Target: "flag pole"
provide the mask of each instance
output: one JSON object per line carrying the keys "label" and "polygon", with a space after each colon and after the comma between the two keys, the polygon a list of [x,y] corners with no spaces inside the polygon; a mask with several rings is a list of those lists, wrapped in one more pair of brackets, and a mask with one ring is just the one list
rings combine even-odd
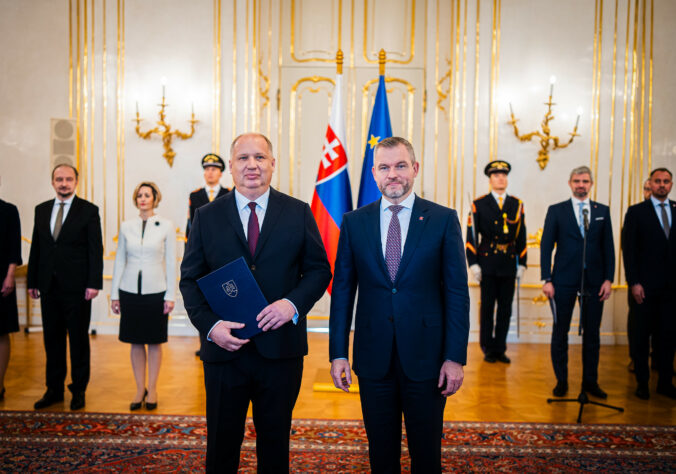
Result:
{"label": "flag pole", "polygon": [[342,50],[343,49],[338,49],[336,56],[337,74],[342,76],[343,72],[343,68],[344,56]]}
{"label": "flag pole", "polygon": [[384,75],[385,73],[386,54],[385,50],[381,48],[379,52],[378,58],[379,66],[379,75]]}

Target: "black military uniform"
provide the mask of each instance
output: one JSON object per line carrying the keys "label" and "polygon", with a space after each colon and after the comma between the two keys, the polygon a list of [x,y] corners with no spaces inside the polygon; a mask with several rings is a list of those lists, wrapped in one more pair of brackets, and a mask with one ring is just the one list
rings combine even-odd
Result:
{"label": "black military uniform", "polygon": [[[189,214],[187,222],[185,234],[187,239],[189,234],[192,220],[196,209],[210,202],[210,198],[206,187],[201,187],[191,192],[189,199]],[[213,153],[209,153],[203,157],[201,162],[203,168],[210,166],[214,166],[220,168],[222,172],[225,168],[225,164],[221,157]],[[213,197],[211,200],[222,196],[229,192],[228,188],[221,187],[217,196]]]}
{"label": "black military uniform", "polygon": [[[518,265],[526,267],[527,259],[527,244],[524,208],[522,201],[516,197],[506,194],[501,208],[494,195],[490,193],[477,198],[472,204],[472,211],[468,220],[466,254],[469,266],[477,264],[481,267],[481,279],[480,344],[487,362],[501,361],[506,363],[510,360],[505,356],[507,335],[511,316],[517,269]],[[496,172],[509,173],[511,166],[505,161],[492,161],[485,168],[486,175]],[[494,313],[497,300],[497,312],[494,324]]]}

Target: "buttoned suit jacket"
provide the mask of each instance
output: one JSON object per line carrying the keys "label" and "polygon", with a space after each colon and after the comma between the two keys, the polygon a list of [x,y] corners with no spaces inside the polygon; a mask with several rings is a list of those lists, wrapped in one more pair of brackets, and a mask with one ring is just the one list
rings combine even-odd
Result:
{"label": "buttoned suit jacket", "polygon": [[456,212],[416,196],[412,209],[409,227],[396,279],[391,281],[383,256],[380,228],[380,200],[344,215],[341,227],[332,291],[330,321],[330,359],[347,358],[356,290],[360,294],[356,305],[353,355],[353,367],[357,375],[377,379],[384,377],[389,370],[394,342],[404,372],[410,379],[419,381],[437,378],[443,361],[450,360],[465,365],[469,327],[469,298],[462,235]]}
{"label": "buttoned suit jacket", "polygon": [[[546,215],[540,250],[542,280],[550,280],[556,286],[579,287],[582,269],[583,239],[570,199],[549,207]],[[590,225],[587,238],[585,283],[589,287],[598,288],[605,280],[614,281],[615,260],[611,218],[608,206],[590,200]],[[552,270],[552,252],[556,244],[556,252]]]}
{"label": "buttoned suit jacket", "polygon": [[270,188],[269,200],[255,252],[251,257],[236,203],[235,193],[231,192],[196,210],[195,217],[181,266],[180,288],[190,320],[200,333],[202,343],[200,354],[204,362],[219,362],[231,360],[239,356],[239,351],[229,352],[205,338],[219,318],[211,309],[196,283],[198,279],[238,258],[243,256],[268,303],[284,298],[290,300],[298,310],[298,323],[288,322],[277,329],[264,332],[252,338],[251,342],[263,357],[273,359],[297,357],[307,354],[306,316],[314,304],[323,294],[331,280],[331,272],[326,253],[315,221],[308,204]]}
{"label": "buttoned suit jacket", "polygon": [[676,286],[676,233],[673,229],[673,223],[676,216],[676,202],[672,200],[665,201],[671,209],[672,219],[672,227],[668,240],[652,203],[649,199],[629,207],[625,216],[623,231],[623,240],[622,247],[626,277],[628,285],[640,284],[646,289],[655,291]]}
{"label": "buttoned suit jacket", "polygon": [[103,253],[101,228],[98,207],[87,201],[74,196],[70,209],[63,222],[61,230],[55,242],[52,236],[50,223],[54,199],[39,204],[35,209],[35,218],[28,264],[27,279],[28,288],[37,288],[42,293],[49,292],[54,278],[58,280],[60,289],[69,292],[81,292],[83,299],[85,288],[102,289]]}

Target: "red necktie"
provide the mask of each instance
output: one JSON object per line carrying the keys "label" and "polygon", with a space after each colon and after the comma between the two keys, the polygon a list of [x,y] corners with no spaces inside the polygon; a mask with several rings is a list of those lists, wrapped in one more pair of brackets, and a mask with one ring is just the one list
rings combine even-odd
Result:
{"label": "red necktie", "polygon": [[259,227],[259,223],[257,215],[255,211],[257,206],[256,202],[250,202],[248,205],[251,211],[248,222],[248,243],[250,252],[252,256],[254,255],[260,231]]}

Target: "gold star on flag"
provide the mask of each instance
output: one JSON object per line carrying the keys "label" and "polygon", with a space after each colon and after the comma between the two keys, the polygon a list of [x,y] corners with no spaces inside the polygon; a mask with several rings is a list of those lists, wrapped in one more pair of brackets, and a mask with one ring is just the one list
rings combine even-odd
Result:
{"label": "gold star on flag", "polygon": [[377,137],[373,135],[371,135],[371,137],[368,141],[368,142],[372,149],[377,145],[380,140],[380,137]]}

